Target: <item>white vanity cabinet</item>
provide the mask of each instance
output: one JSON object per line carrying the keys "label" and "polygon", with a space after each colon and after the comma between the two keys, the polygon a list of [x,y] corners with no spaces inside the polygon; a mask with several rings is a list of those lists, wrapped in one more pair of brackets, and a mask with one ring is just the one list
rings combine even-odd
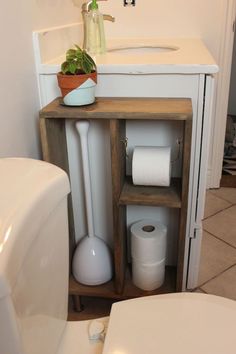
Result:
{"label": "white vanity cabinet", "polygon": [[[202,231],[201,223],[203,218],[207,172],[207,164],[214,82],[214,75],[218,70],[217,66],[209,53],[201,41],[197,39],[138,39],[132,40],[112,41],[109,45],[114,47],[137,46],[160,46],[166,44],[179,49],[165,52],[147,52],[136,54],[112,51],[103,56],[95,58],[98,70],[98,83],[96,91],[96,97],[155,97],[188,98],[192,100],[193,113],[192,142],[190,166],[190,180],[185,249],[183,285],[183,290],[196,287],[197,283]],[[89,135],[89,147],[95,227],[96,234],[101,237],[112,247],[112,209],[110,163],[110,146],[109,127],[107,121],[91,122],[91,127]],[[179,176],[181,161],[175,161],[179,147],[177,143],[182,141],[182,135],[177,127],[170,126],[166,123],[145,121],[136,122],[132,120],[126,123],[127,147],[127,171],[130,171],[133,146],[138,145],[157,145],[161,146],[172,145],[172,176]],[[78,241],[86,232],[80,155],[78,138],[74,128],[74,123],[68,121],[66,129],[68,153],[71,176],[72,196],[76,238]],[[168,241],[167,264],[173,265],[176,261],[178,215],[176,210],[154,207],[128,206],[127,211],[127,229],[135,221],[148,217],[157,219],[168,226]],[[56,80],[56,74],[63,59],[59,57],[50,61],[37,61],[38,78],[40,98],[42,108],[60,94]],[[36,37],[38,52],[40,52],[40,32]]]}
{"label": "white vanity cabinet", "polygon": [[[187,225],[185,266],[186,289],[190,289],[197,286],[197,282],[202,232],[202,222],[204,210],[207,169],[208,146],[210,130],[211,110],[211,105],[214,79],[211,75],[197,74],[187,74],[155,74],[151,75],[139,74],[121,74],[101,75],[99,78],[99,83],[97,95],[101,97],[168,97],[191,98],[193,109],[193,126],[190,183],[188,219]],[[158,139],[161,145],[172,145],[173,159],[177,153],[176,141],[180,138],[178,130],[171,132],[166,131],[163,126],[163,131],[158,131],[158,127],[153,122],[150,124],[142,121],[142,123],[127,122],[126,129],[128,141],[128,155],[132,157],[132,150],[135,145],[155,145]],[[140,219],[149,217],[158,219],[167,224],[169,229],[167,259],[170,265],[175,262],[176,254],[175,248],[176,242],[176,223],[178,218],[174,211],[170,209],[163,212],[158,208],[142,208],[134,206],[129,206],[127,212],[127,226]],[[179,166],[173,166],[172,171],[177,176],[179,172]],[[189,259],[188,274],[187,278],[187,263]],[[127,170],[129,170],[130,163]]]}

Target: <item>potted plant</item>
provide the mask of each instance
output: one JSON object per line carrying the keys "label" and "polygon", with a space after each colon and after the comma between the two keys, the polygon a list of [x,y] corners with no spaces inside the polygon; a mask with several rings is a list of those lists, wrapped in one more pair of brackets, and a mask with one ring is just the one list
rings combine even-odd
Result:
{"label": "potted plant", "polygon": [[66,61],[61,64],[61,72],[57,73],[58,84],[61,90],[63,101],[65,105],[76,106],[84,105],[93,103],[95,100],[95,87],[97,82],[97,78],[96,65],[94,61],[88,53],[80,48],[79,46],[75,45],[75,49],[74,47],[66,51]]}

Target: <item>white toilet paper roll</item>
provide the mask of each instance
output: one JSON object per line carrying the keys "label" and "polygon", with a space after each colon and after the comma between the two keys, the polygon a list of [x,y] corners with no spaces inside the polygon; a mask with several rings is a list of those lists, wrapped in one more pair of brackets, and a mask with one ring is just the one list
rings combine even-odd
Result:
{"label": "white toilet paper roll", "polygon": [[167,227],[161,223],[155,220],[149,219],[145,219],[140,221],[133,224],[130,229],[131,233],[131,256],[144,263],[152,263],[157,262],[163,260],[166,256],[167,232]]}
{"label": "white toilet paper roll", "polygon": [[137,185],[162,186],[170,186],[171,166],[171,147],[140,146],[136,146],[133,151],[132,168],[132,174],[133,184]]}
{"label": "white toilet paper roll", "polygon": [[133,258],[132,261],[132,278],[134,285],[143,290],[150,291],[154,290],[158,288],[164,283],[165,273],[165,259],[160,262],[159,262],[152,264],[144,264],[140,262]]}

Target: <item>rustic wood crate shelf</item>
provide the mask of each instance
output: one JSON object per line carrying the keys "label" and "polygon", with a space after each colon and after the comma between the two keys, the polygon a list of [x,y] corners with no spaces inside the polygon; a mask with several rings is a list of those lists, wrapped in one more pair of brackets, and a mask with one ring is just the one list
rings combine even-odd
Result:
{"label": "rustic wood crate shelf", "polygon": [[[111,159],[113,218],[114,264],[115,272],[114,279],[108,283],[99,286],[91,287],[78,284],[71,275],[70,282],[70,295],[96,296],[119,299],[177,291],[181,291],[182,287],[185,244],[189,180],[192,122],[192,107],[190,99],[176,98],[98,98],[94,105],[79,107],[66,107],[61,104],[61,99],[56,99],[40,111],[40,126],[41,140],[44,160],[60,166],[70,175],[65,130],[65,123],[67,119],[73,120],[88,119],[92,120],[101,119],[109,120],[110,124]],[[165,283],[161,288],[151,292],[142,291],[133,285],[130,276],[127,272],[126,239],[126,207],[130,204],[168,207],[168,208],[179,208],[178,258],[176,267],[166,267]],[[126,120],[142,120],[179,121],[183,130],[182,175],[180,179],[172,179],[170,188],[133,186],[130,179],[126,177],[126,169],[125,165],[126,155],[124,141],[126,137]],[[74,227],[71,197],[69,197],[70,258],[75,247]]]}

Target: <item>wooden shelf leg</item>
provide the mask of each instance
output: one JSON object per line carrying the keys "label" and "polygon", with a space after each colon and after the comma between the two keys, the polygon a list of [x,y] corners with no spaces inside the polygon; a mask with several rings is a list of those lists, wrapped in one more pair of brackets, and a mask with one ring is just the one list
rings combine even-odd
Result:
{"label": "wooden shelf leg", "polygon": [[75,311],[78,312],[82,312],[84,309],[84,307],[82,303],[81,302],[81,297],[78,295],[72,295],[73,306]]}
{"label": "wooden shelf leg", "polygon": [[[42,148],[43,157],[44,161],[51,163],[63,169],[67,174],[69,178],[70,175],[68,157],[67,145],[66,138],[66,132],[65,119],[52,119],[40,118],[39,123],[40,132]],[[75,234],[73,213],[72,202],[72,198],[70,193],[68,199],[68,207],[69,229],[69,238],[70,266],[71,268],[71,263],[73,251],[75,248]]]}
{"label": "wooden shelf leg", "polygon": [[125,173],[126,155],[125,146],[124,142],[126,137],[125,126],[125,120],[110,119],[111,157],[112,185],[113,211],[113,230],[114,252],[115,274],[115,290],[117,294],[122,294],[124,286],[125,279],[126,265],[127,262],[126,257],[126,206],[120,206],[119,203],[120,194],[124,184],[125,177]]}
{"label": "wooden shelf leg", "polygon": [[187,236],[186,233],[186,228],[188,208],[188,201],[189,179],[191,145],[192,125],[192,120],[190,119],[185,121],[184,130],[184,141],[183,152],[182,175],[182,202],[180,214],[179,236],[178,247],[178,256],[177,275],[176,290],[177,292],[182,291],[183,285],[184,258],[185,252],[185,241]]}

